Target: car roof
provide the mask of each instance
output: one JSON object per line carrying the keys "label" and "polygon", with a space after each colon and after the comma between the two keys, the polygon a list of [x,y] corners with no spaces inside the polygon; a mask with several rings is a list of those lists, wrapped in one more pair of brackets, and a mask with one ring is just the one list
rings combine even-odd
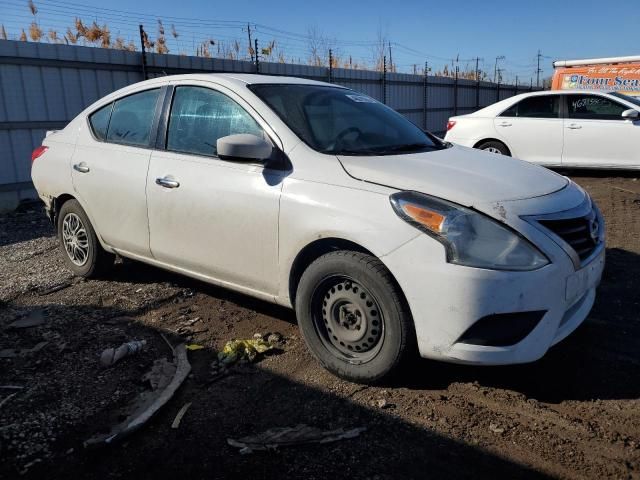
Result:
{"label": "car roof", "polygon": [[511,106],[524,98],[547,95],[581,94],[592,94],[607,95],[613,93],[608,91],[576,89],[568,89],[564,90],[544,90],[524,93],[512,96],[490,105],[475,112],[466,115],[462,115],[462,117],[492,117],[498,115]]}
{"label": "car roof", "polygon": [[260,74],[234,73],[196,73],[194,74],[189,74],[171,75],[161,78],[168,82],[169,81],[197,80],[204,81],[210,81],[229,86],[240,86],[262,84],[297,84],[314,85],[331,86],[339,88],[345,88],[338,85],[320,81],[297,77],[276,75]]}

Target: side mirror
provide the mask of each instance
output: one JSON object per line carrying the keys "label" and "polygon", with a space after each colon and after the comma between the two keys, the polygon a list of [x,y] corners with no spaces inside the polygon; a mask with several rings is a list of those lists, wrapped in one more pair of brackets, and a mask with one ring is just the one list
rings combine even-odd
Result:
{"label": "side mirror", "polygon": [[637,120],[640,116],[640,112],[637,110],[633,109],[629,109],[622,112],[621,117],[624,119],[633,120]]}
{"label": "side mirror", "polygon": [[222,137],[217,140],[217,154],[219,158],[227,160],[248,161],[246,162],[265,160],[271,156],[273,148],[271,144],[262,138],[251,134],[236,134]]}

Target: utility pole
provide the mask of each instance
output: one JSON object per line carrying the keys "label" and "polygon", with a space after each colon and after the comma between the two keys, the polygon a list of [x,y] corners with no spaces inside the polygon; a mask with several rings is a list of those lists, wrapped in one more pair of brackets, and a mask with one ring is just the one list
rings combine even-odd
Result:
{"label": "utility pole", "polygon": [[428,71],[429,73],[428,61],[425,61],[424,69],[423,86],[423,126],[424,130],[427,130],[427,126],[428,104]]}
{"label": "utility pole", "polygon": [[389,68],[392,73],[393,71],[393,64],[392,57],[391,44],[389,40],[388,44],[389,54]]}
{"label": "utility pole", "polygon": [[540,88],[540,74],[542,70],[541,70],[540,66],[540,62],[542,55],[540,50],[538,50],[537,57],[537,71],[536,69],[537,79],[536,84],[537,88]]}
{"label": "utility pole", "polygon": [[518,77],[516,74],[515,81],[515,93],[517,96],[518,90]]}
{"label": "utility pole", "polygon": [[141,45],[142,59],[142,68],[143,80],[147,80],[148,79],[147,75],[146,66],[146,57],[145,40],[146,34],[145,32],[142,24],[140,24],[139,27]]}
{"label": "utility pole", "polygon": [[458,112],[458,85],[459,67],[456,62],[455,70],[454,85],[454,116],[457,116]]}
{"label": "utility pole", "polygon": [[255,57],[255,63],[256,73],[260,73],[259,59],[258,46],[258,41],[257,37],[254,41],[254,45],[255,47],[254,51]]}
{"label": "utility pole", "polygon": [[476,109],[477,111],[480,107],[480,80],[479,61],[479,57],[476,57],[476,64],[475,68],[476,80],[476,97],[475,101],[476,105]]}
{"label": "utility pole", "polygon": [[247,23],[248,43],[248,48],[251,58],[251,62],[255,61],[252,53],[252,45],[251,30],[250,23]]}
{"label": "utility pole", "polygon": [[497,80],[498,66],[498,61],[500,60],[504,60],[506,56],[502,55],[501,56],[497,56],[495,60],[494,71],[494,78],[493,80],[495,84]]}
{"label": "utility pole", "polygon": [[386,81],[387,67],[386,56],[383,56],[383,68],[382,85],[383,93],[383,104],[386,104],[387,100]]}
{"label": "utility pole", "polygon": [[332,49],[329,49],[329,67],[328,71],[329,75],[329,83],[333,83],[333,58]]}

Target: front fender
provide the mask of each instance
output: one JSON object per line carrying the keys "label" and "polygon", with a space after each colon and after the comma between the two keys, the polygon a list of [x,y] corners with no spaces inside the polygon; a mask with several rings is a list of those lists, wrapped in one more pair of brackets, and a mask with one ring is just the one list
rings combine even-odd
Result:
{"label": "front fender", "polygon": [[277,302],[290,307],[291,303],[289,295],[289,279],[295,259],[306,246],[320,239],[333,238],[344,240],[356,244],[380,258],[420,235],[418,231],[399,218],[393,210],[389,200],[390,188],[388,193],[293,179],[289,178],[285,182],[282,193],[279,220],[279,292]]}

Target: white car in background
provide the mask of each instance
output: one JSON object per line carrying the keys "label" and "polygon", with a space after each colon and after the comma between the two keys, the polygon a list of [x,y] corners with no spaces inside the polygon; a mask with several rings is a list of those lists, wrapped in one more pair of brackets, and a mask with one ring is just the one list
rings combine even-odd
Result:
{"label": "white car in background", "polygon": [[395,111],[363,94],[335,85],[295,78],[234,74],[203,74],[156,78],[124,88],[92,104],[61,131],[49,135],[33,153],[32,179],[57,229],[61,250],[69,269],[79,276],[94,277],[113,265],[115,253],[296,309],[301,333],[314,356],[329,370],[349,380],[372,383],[392,373],[417,350],[424,357],[470,364],[508,364],[534,361],[577,328],[591,310],[604,264],[604,222],[590,195],[566,178],[536,165],[452,145],[424,132]]}
{"label": "white car in background", "polygon": [[510,156],[549,167],[563,167],[640,169],[640,99],[612,92],[572,91],[565,90],[536,92],[513,96],[470,114],[449,118],[445,140],[461,145]]}

